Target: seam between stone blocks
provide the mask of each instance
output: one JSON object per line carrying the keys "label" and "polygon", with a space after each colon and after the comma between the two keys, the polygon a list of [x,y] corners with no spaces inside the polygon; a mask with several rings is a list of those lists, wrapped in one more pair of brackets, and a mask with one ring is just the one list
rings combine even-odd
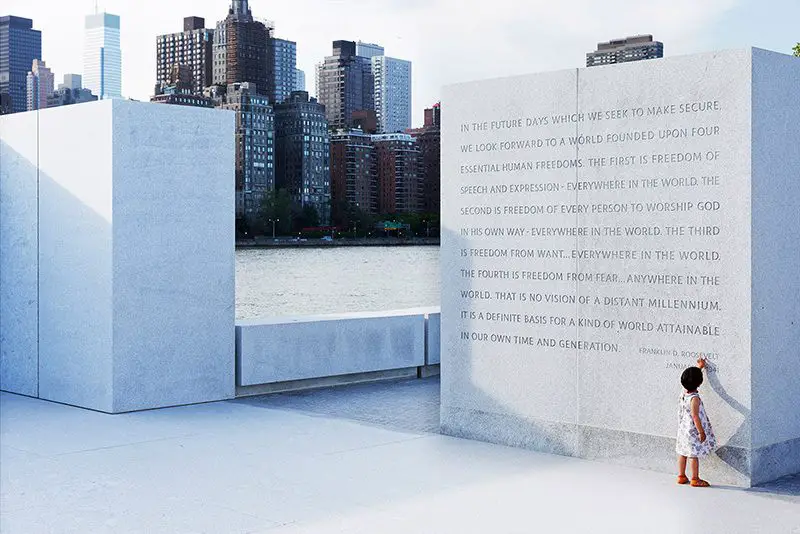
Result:
{"label": "seam between stone blocks", "polygon": [[[576,347],[575,352],[575,364],[576,368],[575,373],[576,378],[575,393],[576,397],[575,412],[575,425],[579,424],[580,418],[580,352]],[[575,105],[576,113],[578,113],[580,108],[579,91],[579,83],[580,69],[576,67],[575,90]],[[580,295],[579,281],[576,276],[575,287],[575,291],[576,297]],[[575,313],[576,319],[579,318],[579,298],[576,299],[575,308]],[[579,228],[579,216],[576,208],[575,213],[575,228]],[[579,179],[579,170],[576,164],[575,171],[575,182],[577,186]],[[578,192],[578,188],[575,186],[575,206],[579,204]],[[579,133],[579,124],[576,120],[575,125],[575,135],[577,140]],[[575,148],[576,160],[579,156],[580,145],[576,142]],[[575,249],[579,251],[579,238],[576,232],[575,239]],[[575,273],[579,272],[579,261],[576,256],[575,263]],[[579,328],[576,323],[575,332],[576,330],[575,339],[579,339]]]}
{"label": "seam between stone blocks", "polygon": [[41,321],[40,276],[40,260],[41,256],[40,249],[41,215],[40,184],[40,113],[37,109],[36,114],[36,168],[37,172],[36,181],[36,294],[36,313],[37,317],[36,324],[36,350],[37,364],[36,368],[37,372],[36,383],[36,397],[40,399],[40,325]]}

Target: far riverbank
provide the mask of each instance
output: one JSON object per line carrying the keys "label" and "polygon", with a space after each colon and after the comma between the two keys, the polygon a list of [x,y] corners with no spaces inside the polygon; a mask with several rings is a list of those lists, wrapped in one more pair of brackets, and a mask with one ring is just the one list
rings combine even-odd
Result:
{"label": "far riverbank", "polygon": [[440,239],[436,237],[393,238],[389,237],[373,238],[339,238],[327,240],[323,238],[279,238],[260,237],[253,239],[237,239],[236,248],[246,249],[251,248],[278,248],[355,247],[380,247],[403,246],[440,246]]}

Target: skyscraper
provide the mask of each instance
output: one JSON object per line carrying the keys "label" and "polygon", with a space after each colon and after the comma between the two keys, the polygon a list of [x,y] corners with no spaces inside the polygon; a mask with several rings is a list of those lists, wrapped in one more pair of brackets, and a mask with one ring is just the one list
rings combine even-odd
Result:
{"label": "skyscraper", "polygon": [[269,58],[268,73],[270,75],[268,89],[268,95],[272,103],[277,104],[286,101],[295,90],[296,78],[296,42],[270,37],[268,41],[268,54]]}
{"label": "skyscraper", "polygon": [[372,57],[385,55],[385,50],[383,46],[377,44],[358,41],[356,44],[356,55],[360,57],[371,59]]}
{"label": "skyscraper", "polygon": [[200,17],[185,17],[183,32],[157,36],[157,83],[167,82],[172,72],[173,65],[178,64],[191,68],[191,79],[190,90],[192,94],[201,95],[204,89],[213,83],[213,47],[214,30],[205,28],[205,20]]}
{"label": "skyscraper", "polygon": [[226,87],[211,87],[209,94],[216,92],[217,107],[236,111],[236,215],[238,219],[251,220],[258,216],[265,195],[274,191],[275,181],[274,154],[274,143],[275,129],[273,109],[265,95],[258,94],[248,82],[230,84]]}
{"label": "skyscraper", "polygon": [[0,20],[0,99],[11,113],[26,111],[27,107],[27,74],[31,69],[34,59],[41,59],[41,31],[33,29],[33,20],[12,16],[2,16]]}
{"label": "skyscraper", "polygon": [[85,16],[84,78],[84,85],[101,99],[121,98],[122,71],[120,41],[120,16],[103,12]]}
{"label": "skyscraper", "polygon": [[295,68],[295,91],[306,91],[306,79],[304,70]]}
{"label": "skyscraper", "polygon": [[275,153],[276,187],[287,189],[293,201],[302,207],[313,206],[317,213],[322,224],[328,224],[331,195],[330,178],[330,139],[323,106],[302,90],[291,94],[289,99],[275,106]]}
{"label": "skyscraper", "polygon": [[404,131],[411,127],[411,62],[382,55],[376,55],[371,58],[371,62],[374,81],[374,99],[379,133],[394,133]]}
{"label": "skyscraper", "polygon": [[586,54],[586,66],[590,67],[609,64],[659,58],[663,57],[663,43],[658,41],[654,41],[652,35],[640,35],[635,36],[598,43],[597,50]]}
{"label": "skyscraper", "polygon": [[214,34],[213,55],[213,83],[225,86],[236,83],[249,82],[249,94],[269,95],[270,87],[270,76],[269,41],[271,37],[272,28],[253,18],[247,0],[233,0],[227,16],[224,20],[218,23]]}
{"label": "skyscraper", "polygon": [[7,93],[0,93],[0,115],[9,114],[12,112],[11,109],[10,95]]}
{"label": "skyscraper", "polygon": [[32,67],[26,78],[27,92],[27,110],[29,111],[48,108],[47,103],[48,96],[54,92],[54,76],[51,70],[47,68],[45,62],[35,58],[32,63]]}
{"label": "skyscraper", "polygon": [[335,131],[341,129],[349,129],[353,124],[353,112],[360,110],[374,110],[374,84],[370,59],[356,55],[356,42],[339,40],[333,42],[333,55],[325,58],[324,62],[318,65],[316,81],[319,101],[325,106],[327,118],[331,129]]}

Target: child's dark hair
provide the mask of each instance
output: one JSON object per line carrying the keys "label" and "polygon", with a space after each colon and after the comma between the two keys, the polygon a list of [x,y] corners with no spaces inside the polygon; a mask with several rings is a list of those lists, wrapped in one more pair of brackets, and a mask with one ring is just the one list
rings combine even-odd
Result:
{"label": "child's dark hair", "polygon": [[701,369],[697,367],[689,367],[682,372],[681,379],[681,383],[687,391],[695,391],[703,382],[703,374]]}

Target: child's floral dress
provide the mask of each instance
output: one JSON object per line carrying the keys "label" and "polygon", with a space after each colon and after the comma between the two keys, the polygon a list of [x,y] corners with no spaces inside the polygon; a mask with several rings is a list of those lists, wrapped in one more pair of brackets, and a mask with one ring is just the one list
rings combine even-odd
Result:
{"label": "child's floral dress", "polygon": [[676,451],[678,455],[695,458],[702,458],[707,456],[713,452],[717,446],[716,439],[711,425],[706,414],[702,400],[700,400],[699,411],[699,416],[701,423],[706,435],[706,441],[700,442],[699,433],[692,418],[691,409],[691,402],[694,397],[701,398],[697,392],[691,393],[684,393],[680,400],[680,407],[679,426],[676,445]]}

